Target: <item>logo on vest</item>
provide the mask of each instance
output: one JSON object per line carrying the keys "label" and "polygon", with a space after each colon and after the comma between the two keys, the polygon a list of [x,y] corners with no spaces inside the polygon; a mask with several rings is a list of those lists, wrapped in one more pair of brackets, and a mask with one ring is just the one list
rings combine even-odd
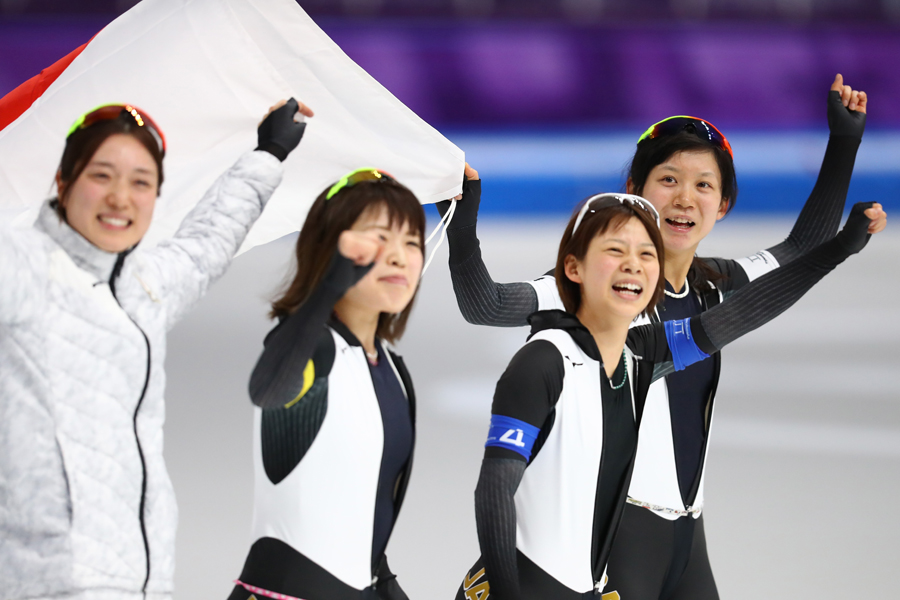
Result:
{"label": "logo on vest", "polygon": [[579,362],[575,362],[572,358],[565,354],[565,358],[570,362],[571,362],[573,367],[582,366],[583,366],[583,363]]}

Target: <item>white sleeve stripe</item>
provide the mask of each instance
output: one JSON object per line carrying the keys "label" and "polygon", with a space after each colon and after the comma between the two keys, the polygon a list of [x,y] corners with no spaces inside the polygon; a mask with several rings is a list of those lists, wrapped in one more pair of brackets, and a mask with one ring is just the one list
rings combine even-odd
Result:
{"label": "white sleeve stripe", "polygon": [[546,275],[535,280],[527,282],[534,288],[538,299],[538,310],[549,310],[554,309],[565,310],[556,285],[555,277],[551,275]]}
{"label": "white sleeve stripe", "polygon": [[739,259],[736,261],[744,270],[749,280],[752,281],[773,270],[780,266],[777,260],[768,250],[763,250],[753,255]]}

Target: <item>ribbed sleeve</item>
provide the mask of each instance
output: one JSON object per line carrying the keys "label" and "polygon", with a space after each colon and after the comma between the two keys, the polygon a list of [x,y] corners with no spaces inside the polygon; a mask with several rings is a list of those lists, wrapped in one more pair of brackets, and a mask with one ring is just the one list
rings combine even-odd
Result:
{"label": "ribbed sleeve", "polygon": [[789,235],[785,240],[768,250],[782,265],[793,260],[834,236],[839,228],[855,162],[856,155],[861,139],[856,137],[832,135],[829,139],[817,181]]}
{"label": "ribbed sleeve", "polygon": [[519,598],[519,582],[516,549],[516,509],[514,497],[525,471],[526,463],[519,460],[504,458],[484,458],[475,494],[475,504],[477,531],[487,578],[490,582],[490,592],[500,600],[515,600]]}
{"label": "ribbed sleeve", "polygon": [[[456,263],[451,259],[450,266],[451,278],[460,311],[466,321],[473,324],[506,327],[527,326],[527,317],[538,309],[538,297],[533,287],[528,282],[521,282],[502,284],[493,280],[482,258],[477,238],[475,238],[473,251],[461,262]],[[461,243],[459,238],[465,238],[467,232],[463,231],[447,231],[452,256],[455,246],[471,244],[471,239]]]}

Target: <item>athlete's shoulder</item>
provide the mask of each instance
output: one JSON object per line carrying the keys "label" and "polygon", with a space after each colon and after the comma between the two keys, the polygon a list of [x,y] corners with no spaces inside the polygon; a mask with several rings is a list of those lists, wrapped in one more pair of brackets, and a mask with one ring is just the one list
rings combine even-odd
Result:
{"label": "athlete's shoulder", "polygon": [[559,347],[554,338],[559,337],[563,339],[568,337],[564,331],[539,331],[531,340],[518,350],[512,359],[508,368],[521,371],[524,376],[526,371],[556,371],[555,363],[562,364],[563,349]]}
{"label": "athlete's shoulder", "polygon": [[565,310],[563,303],[558,291],[556,279],[552,270],[544,275],[528,282],[534,289],[538,300],[538,310],[553,310],[551,309]]}
{"label": "athlete's shoulder", "polygon": [[539,426],[556,403],[562,391],[565,374],[564,358],[559,348],[549,340],[535,339],[524,345],[513,357],[497,384],[492,405],[492,413],[517,418]]}

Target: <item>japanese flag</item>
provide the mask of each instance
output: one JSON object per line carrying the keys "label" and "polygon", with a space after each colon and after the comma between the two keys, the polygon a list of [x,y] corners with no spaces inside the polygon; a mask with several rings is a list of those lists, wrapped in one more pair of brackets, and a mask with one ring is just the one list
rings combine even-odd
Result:
{"label": "japanese flag", "polygon": [[294,97],[311,107],[317,115],[310,119],[302,142],[285,163],[285,179],[241,248],[241,252],[299,229],[314,198],[328,185],[353,169],[370,166],[385,170],[409,187],[424,204],[460,194],[464,165],[464,153],[406,107],[341,51],[293,0],[144,0],[106,27],[86,44],[0,101],[0,223],[27,225],[34,221],[41,203],[53,194],[53,180],[69,127],[81,114],[104,103],[132,103],[150,114],[166,135],[165,179],[146,241],[150,243],[171,235],[212,182],[243,153],[256,147],[256,126],[270,105],[281,98]]}

